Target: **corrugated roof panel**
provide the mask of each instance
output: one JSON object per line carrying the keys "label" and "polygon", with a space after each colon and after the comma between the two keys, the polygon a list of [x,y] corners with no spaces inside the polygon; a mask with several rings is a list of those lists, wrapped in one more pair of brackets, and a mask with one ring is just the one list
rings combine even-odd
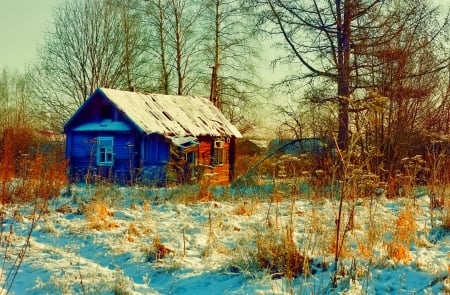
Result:
{"label": "corrugated roof panel", "polygon": [[202,97],[188,96],[181,96],[154,94],[147,94],[110,89],[104,88],[99,89],[121,110],[142,129],[145,133],[159,133],[164,135],[197,136],[201,135],[222,136],[234,136],[238,138],[243,137],[240,133],[208,99]]}

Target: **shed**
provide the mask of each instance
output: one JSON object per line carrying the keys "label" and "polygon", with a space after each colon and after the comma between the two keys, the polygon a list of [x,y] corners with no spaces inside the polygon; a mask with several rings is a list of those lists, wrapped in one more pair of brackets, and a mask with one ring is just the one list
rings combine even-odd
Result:
{"label": "shed", "polygon": [[66,156],[69,161],[69,173],[72,181],[79,181],[101,178],[119,182],[140,182],[148,184],[163,185],[174,183],[188,183],[200,180],[203,176],[208,175],[212,184],[228,184],[234,176],[236,138],[242,138],[241,134],[207,98],[195,96],[181,96],[141,93],[102,88],[98,88],[73,115],[64,126],[66,137]]}
{"label": "shed", "polygon": [[298,156],[302,154],[309,154],[315,157],[325,155],[330,145],[325,141],[321,139],[317,138],[303,138],[299,139],[272,139],[268,145],[267,149],[266,154],[286,154],[291,155]]}

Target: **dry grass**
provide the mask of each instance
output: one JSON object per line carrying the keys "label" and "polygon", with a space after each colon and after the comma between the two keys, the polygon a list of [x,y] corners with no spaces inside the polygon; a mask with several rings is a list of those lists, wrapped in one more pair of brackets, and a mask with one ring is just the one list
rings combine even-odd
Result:
{"label": "dry grass", "polygon": [[406,244],[412,242],[415,237],[417,230],[417,224],[415,218],[416,210],[412,207],[408,206],[401,211],[400,211],[395,224],[394,235],[395,241]]}
{"label": "dry grass", "polygon": [[151,246],[144,249],[144,252],[146,252],[148,262],[149,261],[157,261],[163,259],[168,255],[174,253],[174,251],[163,244],[159,235],[156,235],[153,240],[153,242]]}
{"label": "dry grass", "polygon": [[343,238],[339,240],[339,245],[337,248],[336,241],[336,237],[333,235],[329,235],[328,238],[329,239],[328,243],[329,247],[328,248],[328,252],[334,254],[338,253],[337,254],[339,258],[349,258],[353,256],[354,256],[353,249],[348,245],[347,241],[348,240]]}
{"label": "dry grass", "polygon": [[360,239],[356,238],[357,249],[360,256],[371,261],[375,258],[374,248],[383,243],[384,234],[386,230],[386,225],[384,224],[385,220],[381,220],[375,216],[370,216],[364,231],[363,230],[363,235]]}
{"label": "dry grass", "polygon": [[251,202],[245,201],[241,203],[233,210],[233,214],[243,216],[252,216],[257,208],[258,208],[258,202],[253,200],[249,201]]}
{"label": "dry grass", "polygon": [[[36,223],[48,212],[48,200],[52,197],[58,197],[62,189],[67,184],[66,171],[66,162],[61,160],[63,152],[62,143],[51,142],[37,135],[32,128],[14,126],[10,128],[4,126],[0,135],[0,206],[20,207],[24,204],[32,204],[33,209],[24,216],[21,210],[15,210],[11,217],[14,221],[10,226],[9,234],[5,236],[3,226],[0,231],[0,246],[4,247],[4,260],[0,275],[2,283],[1,289],[8,293],[14,282],[15,278],[24,259],[30,243],[30,239]],[[26,219],[32,222],[26,234],[25,241],[20,241],[16,241],[13,226],[17,223],[21,224]],[[11,264],[6,263],[11,254],[15,256]],[[1,212],[1,224],[5,217],[5,212]],[[11,249],[18,247],[11,253]],[[17,242],[22,244],[17,246]]]}
{"label": "dry grass", "polygon": [[401,243],[396,242],[392,242],[387,244],[387,249],[388,257],[396,262],[401,262],[405,264],[409,264],[410,263],[412,259],[410,254],[409,247]]}
{"label": "dry grass", "polygon": [[0,139],[0,202],[3,204],[14,202],[28,202],[38,198],[47,199],[51,197],[59,196],[61,189],[67,185],[66,168],[66,162],[60,160],[62,157],[62,143],[45,152],[42,146],[50,146],[52,143],[47,143],[41,138],[34,134],[32,129],[22,128],[6,128]]}
{"label": "dry grass", "polygon": [[130,242],[135,242],[135,239],[141,237],[141,234],[139,230],[138,230],[134,224],[135,223],[130,222],[128,226],[128,228],[126,234],[127,240]]}
{"label": "dry grass", "polygon": [[84,208],[83,212],[88,223],[88,228],[98,230],[109,230],[114,229],[118,227],[117,223],[114,220],[114,215],[112,211],[108,208],[105,202],[93,200],[88,203]]}
{"label": "dry grass", "polygon": [[[415,206],[407,206],[399,212],[393,228],[385,227],[373,221],[380,217],[375,213],[366,220],[358,219],[358,224],[365,224],[364,232],[354,244],[351,240],[354,231],[362,229],[353,222],[355,211],[351,211],[358,198],[363,199],[364,206],[371,206],[369,199],[375,188],[374,183],[379,181],[355,170],[348,174],[346,190],[343,194],[343,207],[339,220],[334,216],[322,216],[321,206],[329,201],[335,212],[337,207],[336,199],[330,198],[324,201],[330,195],[324,195],[324,182],[313,183],[312,192],[317,192],[314,196],[312,209],[297,210],[292,205],[290,221],[285,222],[286,216],[278,211],[290,198],[293,205],[299,193],[293,190],[289,192],[275,187],[269,201],[271,208],[277,211],[274,215],[267,214],[267,224],[260,222],[257,235],[243,237],[244,251],[238,252],[248,260],[247,267],[249,272],[264,271],[291,279],[310,272],[311,261],[308,257],[313,252],[330,257],[329,253],[337,253],[338,258],[354,258],[356,253],[357,257],[371,260],[375,256],[373,249],[383,242],[383,238],[389,230],[392,234],[392,240],[384,244],[388,258],[398,263],[410,263],[412,258],[408,246],[414,239],[417,232],[416,213]],[[64,182],[61,172],[65,166],[61,164],[48,165],[42,156],[38,155],[32,158],[23,159],[22,163],[30,177],[24,180],[24,186],[15,190],[14,195],[22,194],[23,199],[31,198],[31,192],[46,198],[58,193]],[[83,208],[88,230],[112,230],[120,227],[114,219],[113,208],[114,201],[123,198],[122,193],[113,186],[96,185],[90,200]],[[136,212],[142,210],[145,221],[141,223],[133,221],[124,225],[125,240],[134,243],[141,242],[153,231],[148,224],[152,221],[151,216],[151,202],[145,199],[140,207],[138,202],[131,204],[130,209]],[[220,223],[212,207],[208,210],[209,242],[202,254],[202,258],[207,259],[211,254],[212,250],[224,255],[236,255],[235,251],[221,243]],[[180,188],[182,197],[172,199],[168,198],[163,201],[183,202],[191,205],[214,200],[208,180],[200,183],[200,190],[193,191],[186,188],[186,194]],[[146,240],[149,246],[142,248],[150,261],[156,261],[173,256],[174,252],[181,253],[181,249],[171,249],[164,244],[158,234],[151,240]],[[233,205],[232,214],[240,216],[253,216],[264,204],[254,199],[245,199]],[[293,215],[306,221],[304,240],[300,241],[294,239],[294,235],[300,226],[293,219]],[[442,225],[450,229],[450,201],[443,204]],[[0,171],[0,178],[5,179],[11,178],[12,172],[8,169]],[[342,224],[339,234],[331,229],[338,221]],[[1,198],[6,201],[11,195],[6,194],[7,190],[3,188]],[[0,167],[9,167],[10,160],[5,159]],[[292,174],[297,174],[300,168],[291,166]],[[235,231],[241,231],[241,227],[229,228]],[[407,187],[406,193],[414,190]],[[268,200],[266,195],[259,198]],[[336,234],[340,235],[336,243]],[[183,250],[186,256],[186,245]],[[182,236],[185,243],[184,231]]]}
{"label": "dry grass", "polygon": [[256,260],[260,269],[267,270],[274,274],[281,275],[291,279],[302,274],[309,274],[310,272],[309,268],[310,262],[308,258],[300,252],[293,239],[293,230],[289,225],[282,231],[269,231],[268,234],[259,236],[256,241],[257,250],[256,255]]}
{"label": "dry grass", "polygon": [[285,193],[281,192],[283,191],[275,191],[271,196],[271,202],[276,203],[281,203],[285,201]]}

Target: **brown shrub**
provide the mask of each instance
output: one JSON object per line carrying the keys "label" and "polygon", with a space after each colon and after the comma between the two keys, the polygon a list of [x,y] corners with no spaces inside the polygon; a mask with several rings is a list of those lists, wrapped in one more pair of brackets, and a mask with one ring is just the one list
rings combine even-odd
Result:
{"label": "brown shrub", "polygon": [[127,233],[126,231],[127,236],[127,240],[130,242],[134,242],[135,238],[136,237],[140,237],[141,235],[141,234],[134,224],[131,222],[130,221],[128,228]]}
{"label": "brown shrub", "polygon": [[293,230],[289,225],[284,233],[273,232],[267,236],[260,237],[257,241],[257,251],[256,256],[258,264],[262,269],[269,270],[271,273],[284,275],[288,278],[293,278],[303,274],[308,274],[310,262],[308,258],[299,251],[293,239]]}
{"label": "brown shrub", "polygon": [[159,236],[155,236],[154,240],[153,241],[153,249],[148,254],[150,259],[151,257],[153,260],[157,260],[162,259],[166,256],[174,251],[168,248],[163,244],[162,243]]}

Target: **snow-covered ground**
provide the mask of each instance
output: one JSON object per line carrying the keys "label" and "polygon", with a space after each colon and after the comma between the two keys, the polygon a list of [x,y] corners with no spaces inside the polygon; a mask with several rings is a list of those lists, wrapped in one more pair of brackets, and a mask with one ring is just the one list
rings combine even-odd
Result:
{"label": "snow-covered ground", "polygon": [[[22,261],[20,252],[25,242],[32,222],[31,205],[4,207],[1,242],[3,294],[14,277],[9,294],[332,294],[450,294],[450,232],[440,226],[440,210],[430,211],[430,198],[425,194],[415,200],[407,199],[388,200],[382,195],[371,200],[361,199],[343,204],[344,220],[348,220],[349,213],[355,205],[353,226],[349,226],[340,262],[337,288],[331,288],[335,270],[333,248],[335,237],[335,222],[339,205],[338,200],[323,199],[313,200],[304,196],[274,195],[241,198],[224,194],[207,201],[197,201],[192,197],[173,196],[168,190],[152,190],[136,187],[104,187],[95,192],[93,187],[73,187],[72,195],[63,195],[49,201],[48,211],[39,218],[31,235],[29,246]],[[293,239],[299,252],[310,258],[311,273],[290,279],[281,273],[273,273],[258,266],[258,242],[269,243],[287,232],[288,227],[293,229]],[[406,251],[399,254],[391,245],[406,240],[401,234],[411,235]],[[414,216],[404,229],[398,216]],[[16,274],[11,266],[22,262]]]}

